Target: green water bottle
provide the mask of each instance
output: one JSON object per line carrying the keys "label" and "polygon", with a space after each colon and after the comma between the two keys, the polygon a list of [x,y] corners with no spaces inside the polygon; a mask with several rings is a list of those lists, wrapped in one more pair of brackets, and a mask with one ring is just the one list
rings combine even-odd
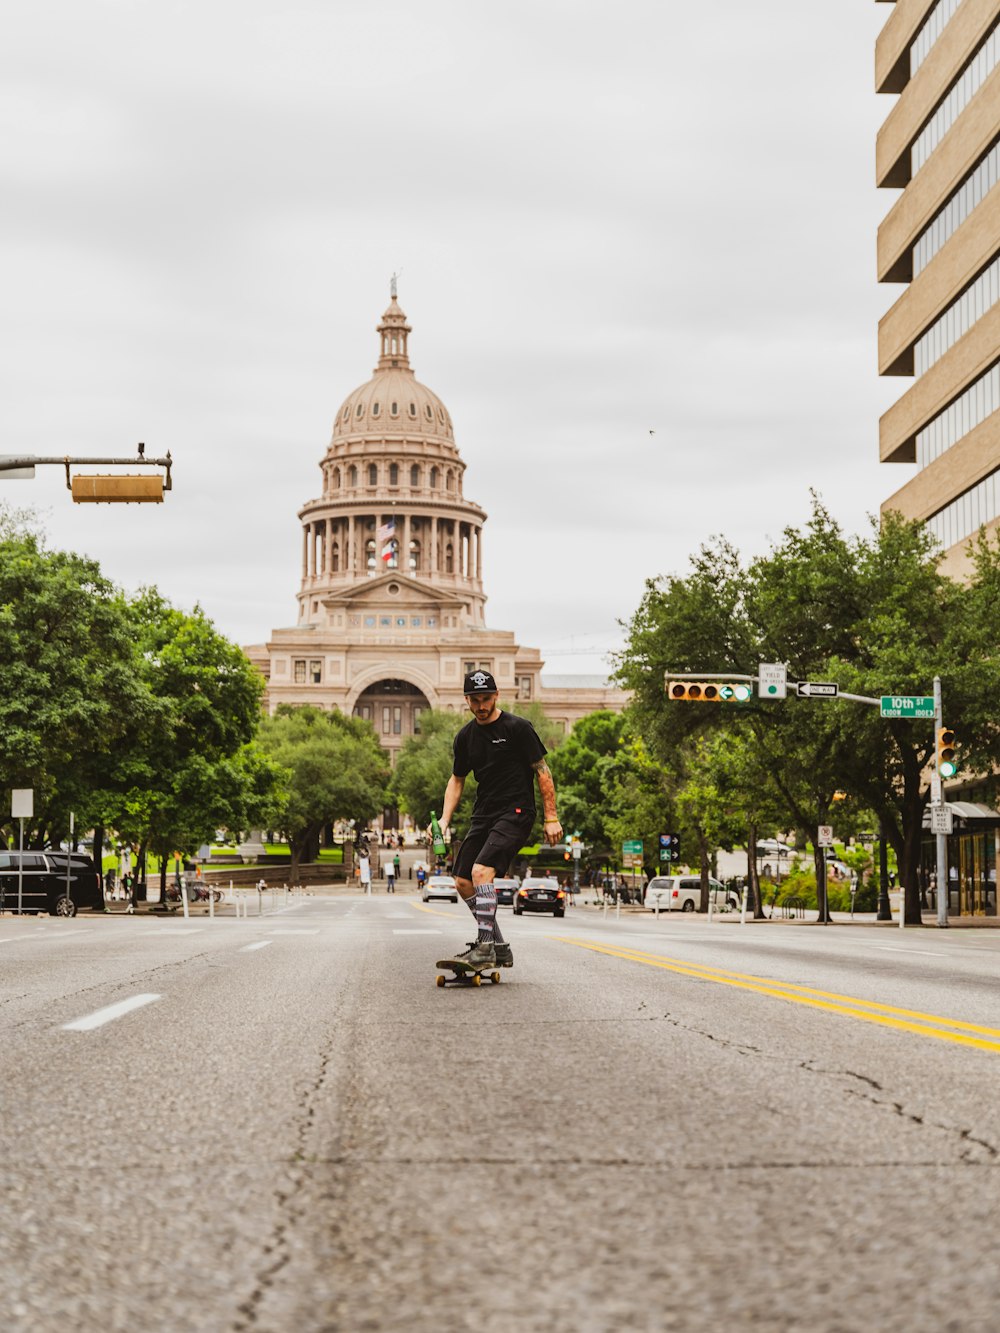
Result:
{"label": "green water bottle", "polygon": [[432,839],[432,849],[436,857],[445,857],[447,849],[442,830],[437,818],[436,813],[432,811],[431,821]]}

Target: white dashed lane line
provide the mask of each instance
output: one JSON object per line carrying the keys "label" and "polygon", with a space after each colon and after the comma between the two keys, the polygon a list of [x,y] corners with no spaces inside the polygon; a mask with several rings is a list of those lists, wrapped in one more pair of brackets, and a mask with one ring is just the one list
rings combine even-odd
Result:
{"label": "white dashed lane line", "polygon": [[443,933],[441,930],[430,928],[394,928],[392,933],[395,935],[439,935]]}
{"label": "white dashed lane line", "polygon": [[115,1020],[132,1011],[162,998],[160,994],[139,994],[63,1025],[65,1031],[89,1031]]}
{"label": "white dashed lane line", "polygon": [[250,944],[242,947],[240,950],[245,952],[258,950],[268,946],[274,942],[271,939]]}

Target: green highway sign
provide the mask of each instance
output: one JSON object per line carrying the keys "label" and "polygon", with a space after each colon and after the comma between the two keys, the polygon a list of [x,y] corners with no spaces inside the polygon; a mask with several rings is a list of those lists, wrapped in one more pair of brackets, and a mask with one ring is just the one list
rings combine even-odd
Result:
{"label": "green highway sign", "polygon": [[880,716],[890,718],[917,719],[933,719],[935,715],[934,701],[933,697],[923,696],[880,696]]}
{"label": "green highway sign", "polygon": [[641,857],[643,853],[643,844],[641,840],[625,840],[622,845],[623,855],[632,855]]}

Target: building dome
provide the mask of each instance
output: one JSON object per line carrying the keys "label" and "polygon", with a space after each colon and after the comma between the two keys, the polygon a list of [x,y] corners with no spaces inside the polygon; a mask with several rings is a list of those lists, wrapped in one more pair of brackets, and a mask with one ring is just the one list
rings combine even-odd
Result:
{"label": "building dome", "polygon": [[392,299],[377,329],[380,336],[380,358],[372,378],[351,392],[340,405],[333,425],[331,448],[362,437],[383,438],[404,435],[408,438],[426,439],[454,447],[454,435],[450,415],[439,397],[416,379],[409,363],[407,347],[410,328],[393,292]]}

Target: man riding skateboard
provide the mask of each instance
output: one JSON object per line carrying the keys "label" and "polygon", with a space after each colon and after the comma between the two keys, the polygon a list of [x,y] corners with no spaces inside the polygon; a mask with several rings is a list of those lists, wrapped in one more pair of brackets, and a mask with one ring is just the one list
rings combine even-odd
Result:
{"label": "man riding skateboard", "polygon": [[453,770],[446,789],[440,823],[445,834],[463,793],[465,780],[471,770],[479,786],[470,826],[455,859],[454,874],[459,892],[477,920],[477,940],[451,960],[474,970],[513,965],[512,951],[497,928],[495,876],[505,874],[514,856],[530,835],[535,819],[534,781],[537,776],[544,814],[543,830],[546,843],[553,845],[562,839],[563,831],[556,813],[556,795],[552,777],[545,760],[546,749],[530,721],[499,709],[497,685],[491,673],[481,670],[466,674],[462,689],[473,717],[455,736]]}

